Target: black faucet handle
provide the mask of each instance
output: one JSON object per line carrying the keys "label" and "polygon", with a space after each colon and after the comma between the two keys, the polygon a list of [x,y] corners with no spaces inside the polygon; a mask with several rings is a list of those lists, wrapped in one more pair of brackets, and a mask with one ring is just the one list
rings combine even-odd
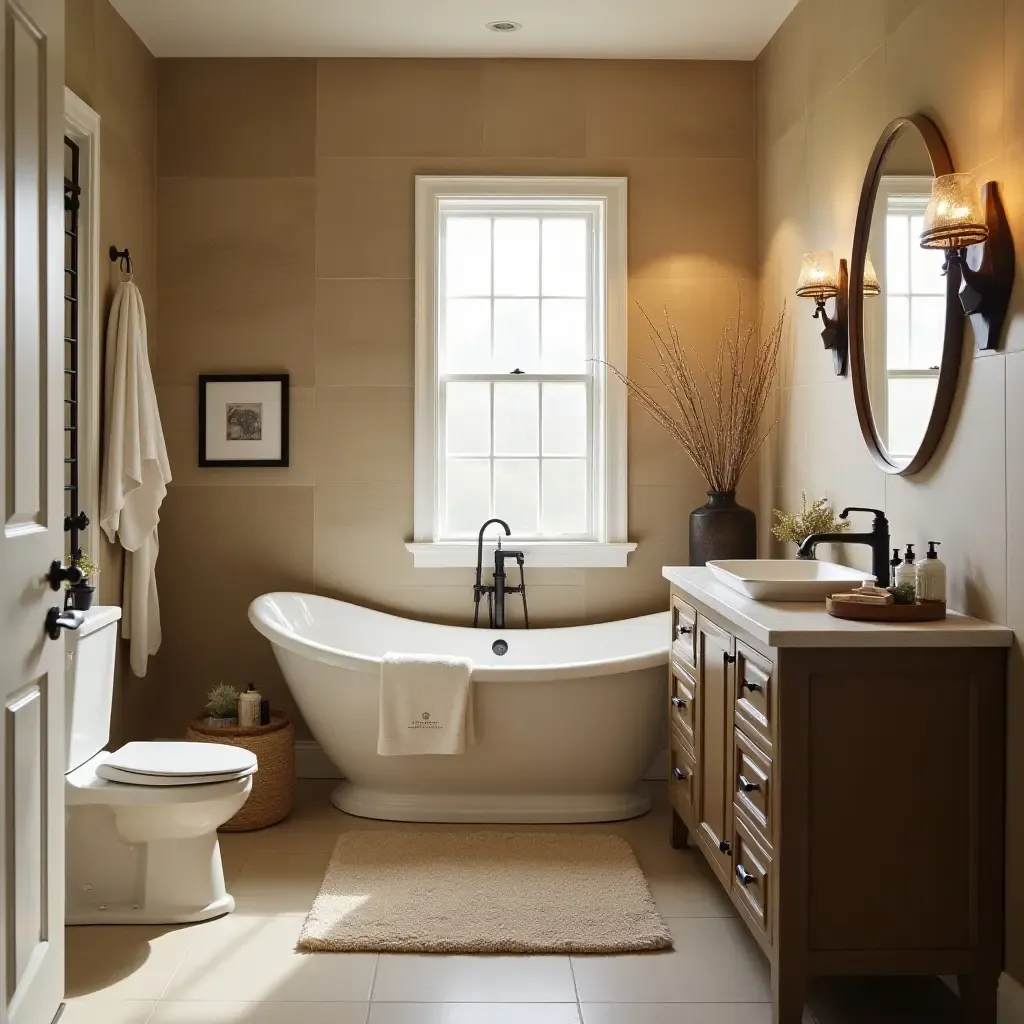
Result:
{"label": "black faucet handle", "polygon": [[843,509],[839,517],[844,520],[848,518],[849,513],[857,511],[872,513],[877,521],[887,522],[886,516],[883,510],[868,507],[852,506]]}

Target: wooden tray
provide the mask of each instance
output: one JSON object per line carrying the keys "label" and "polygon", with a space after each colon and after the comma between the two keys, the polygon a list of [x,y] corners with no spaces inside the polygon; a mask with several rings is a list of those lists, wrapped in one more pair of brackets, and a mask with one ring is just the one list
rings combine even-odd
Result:
{"label": "wooden tray", "polygon": [[911,605],[907,604],[873,605],[835,602],[830,598],[826,598],[826,609],[831,616],[848,620],[897,623],[935,621],[946,618],[946,604],[942,602],[928,602]]}

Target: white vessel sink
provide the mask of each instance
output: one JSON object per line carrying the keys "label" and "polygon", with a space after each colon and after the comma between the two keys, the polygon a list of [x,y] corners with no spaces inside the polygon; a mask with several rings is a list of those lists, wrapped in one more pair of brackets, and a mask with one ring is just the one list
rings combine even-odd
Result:
{"label": "white vessel sink", "polygon": [[707,567],[720,582],[755,601],[823,601],[832,594],[856,589],[865,582],[874,583],[876,578],[869,573],[838,564],[808,559],[757,559],[708,561]]}

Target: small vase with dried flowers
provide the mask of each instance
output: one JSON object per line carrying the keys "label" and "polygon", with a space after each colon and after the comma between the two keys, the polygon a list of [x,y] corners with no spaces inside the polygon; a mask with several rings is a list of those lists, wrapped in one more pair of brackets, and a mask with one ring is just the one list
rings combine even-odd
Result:
{"label": "small vase with dried flowers", "polygon": [[695,348],[682,342],[679,331],[665,312],[665,326],[661,330],[647,317],[658,365],[644,360],[669,398],[664,405],[653,392],[613,366],[612,371],[624,382],[632,398],[676,440],[693,462],[707,483],[709,501],[689,515],[690,564],[703,566],[708,560],[756,558],[756,513],[737,504],[736,491],[740,479],[757,454],[774,425],[763,421],[777,370],[782,339],[785,309],[763,336],[761,309],[751,321],[745,319],[741,302],[736,319],[726,322],[710,367]]}

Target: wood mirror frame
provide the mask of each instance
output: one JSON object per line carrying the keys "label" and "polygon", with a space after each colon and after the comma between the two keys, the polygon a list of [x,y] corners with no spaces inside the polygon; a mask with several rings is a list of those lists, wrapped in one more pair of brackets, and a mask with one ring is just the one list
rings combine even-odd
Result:
{"label": "wood mirror frame", "polygon": [[936,396],[925,432],[917,452],[904,466],[892,459],[878,432],[871,406],[866,359],[863,288],[865,263],[877,192],[887,158],[901,131],[911,129],[919,133],[927,149],[935,176],[953,173],[952,159],[937,126],[927,116],[916,114],[893,120],[883,131],[874,149],[863,184],[856,222],[850,271],[849,298],[850,361],[854,399],[861,433],[874,460],[885,472],[895,475],[911,475],[922,469],[934,454],[945,430],[955,396],[963,348],[965,316],[959,300],[960,272],[956,265],[950,265],[947,280],[944,338]]}

